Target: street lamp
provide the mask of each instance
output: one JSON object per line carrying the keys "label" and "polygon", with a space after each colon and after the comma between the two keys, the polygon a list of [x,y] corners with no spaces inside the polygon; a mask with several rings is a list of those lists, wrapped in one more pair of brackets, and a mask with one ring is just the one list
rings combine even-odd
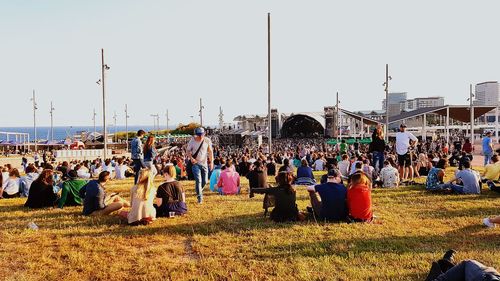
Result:
{"label": "street lamp", "polygon": [[101,79],[95,83],[102,86],[102,91],[103,113],[103,125],[104,145],[103,160],[107,160],[107,147],[108,141],[107,136],[106,115],[106,105],[105,84],[105,71],[109,70],[110,68],[104,61],[104,49],[101,49]]}
{"label": "street lamp", "polygon": [[55,140],[54,139],[53,123],[53,112],[55,109],[53,106],[52,100],[51,103],[50,107],[51,107],[49,112],[51,117],[51,141]]}
{"label": "street lamp", "polygon": [[38,109],[35,96],[35,91],[33,88],[33,92],[32,97],[30,100],[32,101],[33,111],[33,118],[34,136],[34,150],[36,153],[37,149],[37,138],[36,121],[36,110]]}
{"label": "street lamp", "polygon": [[386,125],[385,132],[386,137],[385,138],[387,142],[389,138],[388,134],[389,136],[389,81],[393,78],[389,75],[388,64],[386,64],[386,79],[384,83],[382,84],[385,88],[385,93],[386,97],[385,101],[386,113],[386,122],[385,127]]}

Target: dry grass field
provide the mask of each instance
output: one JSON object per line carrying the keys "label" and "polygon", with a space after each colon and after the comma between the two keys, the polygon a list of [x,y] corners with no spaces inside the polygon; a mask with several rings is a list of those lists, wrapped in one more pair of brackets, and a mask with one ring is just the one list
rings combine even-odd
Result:
{"label": "dry grass field", "polygon": [[[0,280],[424,280],[432,260],[438,259],[449,247],[458,250],[457,259],[475,259],[500,269],[500,228],[486,229],[481,224],[481,219],[486,216],[500,214],[500,195],[487,191],[479,196],[467,196],[432,194],[425,192],[421,186],[374,190],[372,194],[376,221],[370,224],[323,223],[310,220],[305,222],[276,224],[263,217],[261,194],[249,200],[245,181],[242,195],[222,197],[208,192],[203,205],[195,204],[194,182],[182,182],[187,191],[189,214],[183,217],[158,219],[150,226],[129,227],[115,216],[100,218],[82,216],[80,206],[59,209],[28,210],[23,207],[24,199],[0,200]],[[112,181],[108,188],[127,197],[132,181]],[[302,211],[308,204],[308,196],[304,188],[298,188],[298,205]],[[27,224],[32,221],[40,227],[38,231],[27,229]]]}

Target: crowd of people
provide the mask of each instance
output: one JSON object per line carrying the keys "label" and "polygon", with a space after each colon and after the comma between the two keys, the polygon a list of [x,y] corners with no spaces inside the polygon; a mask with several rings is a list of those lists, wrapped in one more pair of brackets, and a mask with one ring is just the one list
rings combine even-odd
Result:
{"label": "crowd of people", "polygon": [[[167,147],[158,147],[155,136],[140,130],[131,142],[131,158],[119,157],[103,160],[67,161],[52,163],[46,159],[29,164],[23,159],[23,177],[18,169],[6,165],[2,168],[0,198],[27,197],[26,206],[32,208],[75,205],[83,205],[83,215],[109,214],[118,211],[131,224],[150,223],[158,216],[169,216],[171,211],[180,216],[188,212],[181,180],[194,180],[198,205],[203,203],[205,186],[221,195],[241,194],[240,177],[246,177],[249,182],[249,195],[264,194],[264,210],[273,207],[270,216],[273,221],[297,221],[311,217],[325,221],[369,222],[374,219],[371,204],[371,188],[393,188],[408,184],[415,184],[414,178],[425,178],[425,189],[434,192],[452,192],[462,194],[480,194],[483,183],[493,191],[499,191],[500,163],[491,141],[491,134],[487,134],[482,141],[486,165],[482,176],[471,165],[473,147],[466,138],[463,143],[456,139],[451,150],[444,141],[420,141],[412,134],[406,131],[406,126],[402,123],[394,141],[386,142],[383,129],[380,125],[373,131],[372,142],[368,145],[356,142],[349,144],[343,139],[334,145],[326,144],[325,139],[280,139],[274,141],[272,154],[264,147],[231,147],[214,144],[201,127],[195,129],[194,136],[185,144]],[[134,183],[129,201],[113,193],[107,194],[105,188],[110,179],[119,180],[134,177]],[[310,207],[301,212],[297,207],[295,194],[297,186],[305,186],[310,195]],[[448,166],[458,166],[456,173],[450,181],[444,182],[445,170]],[[490,227],[500,222],[500,217],[483,219],[483,223]],[[161,185],[155,187],[153,181],[157,174],[165,179]],[[313,171],[327,172],[317,182]],[[268,175],[275,178],[276,187],[268,183]]]}

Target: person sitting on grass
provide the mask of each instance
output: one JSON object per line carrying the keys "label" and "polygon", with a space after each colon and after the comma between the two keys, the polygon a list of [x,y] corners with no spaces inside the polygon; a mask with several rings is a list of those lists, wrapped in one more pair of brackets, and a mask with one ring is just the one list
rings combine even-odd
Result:
{"label": "person sitting on grass", "polygon": [[[471,169],[471,163],[468,161],[463,164],[464,169],[457,172],[455,178],[444,184],[436,186],[436,189],[441,190],[450,190],[458,194],[480,194],[481,190],[479,173]],[[460,180],[461,184],[453,183]]]}
{"label": "person sitting on grass", "polygon": [[44,169],[39,176],[31,185],[25,207],[34,208],[53,207],[58,197],[54,192],[54,171],[51,169]]}
{"label": "person sitting on grass", "polygon": [[231,159],[226,161],[226,169],[221,172],[217,185],[218,187],[219,194],[223,195],[236,194],[240,194],[240,176],[238,172],[236,172]]}
{"label": "person sitting on grass", "polygon": [[156,218],[156,210],[153,205],[156,193],[156,190],[153,185],[153,172],[148,168],[144,168],[140,170],[137,183],[130,189],[130,200],[131,206],[128,212],[125,211],[120,213],[121,216],[127,219],[129,225],[146,225],[152,223]]}
{"label": "person sitting on grass", "polygon": [[65,206],[80,206],[83,204],[83,200],[80,196],[79,193],[82,187],[87,184],[87,181],[78,178],[76,170],[70,170],[68,173],[68,180],[62,183],[61,193],[61,197],[58,201],[58,207],[62,209]]}
{"label": "person sitting on grass", "polygon": [[115,211],[119,210],[130,205],[127,201],[123,200],[118,194],[114,193],[108,196],[106,195],[105,186],[109,182],[110,178],[110,172],[106,171],[103,171],[99,173],[97,180],[92,180],[82,187],[79,193],[80,197],[84,198],[83,207],[83,215],[108,215]]}
{"label": "person sitting on grass", "polygon": [[351,163],[347,154],[342,154],[342,159],[339,163],[338,161],[338,168],[343,178],[347,178],[348,177],[350,173],[350,169]]}
{"label": "person sitting on grass", "polygon": [[253,196],[252,188],[268,188],[269,186],[267,180],[267,175],[266,170],[262,162],[260,161],[255,161],[252,168],[246,176],[249,182],[249,188],[250,190],[249,195],[251,199]]}
{"label": "person sitting on grass", "polygon": [[384,163],[384,167],[380,170],[379,178],[380,176],[380,181],[376,182],[379,187],[390,188],[395,188],[399,187],[399,172],[397,168],[391,165],[389,161],[385,159]]}
{"label": "person sitting on grass", "polygon": [[334,169],[330,169],[327,174],[328,178],[326,183],[318,185],[313,185],[308,187],[307,190],[309,193],[313,212],[322,220],[329,221],[345,221],[347,217],[347,208],[346,199],[347,189],[342,183],[341,175],[340,171]]}
{"label": "person sitting on grass", "polygon": [[296,203],[296,192],[292,185],[294,178],[293,173],[287,170],[278,173],[277,178],[278,187],[266,188],[257,188],[253,189],[253,192],[259,194],[268,194],[273,195],[275,202],[275,206],[271,212],[270,216],[271,220],[277,222],[296,221],[300,221],[304,219],[304,215],[299,213]]}
{"label": "person sitting on grass", "polygon": [[214,161],[214,169],[211,174],[210,177],[210,184],[209,186],[211,191],[215,192],[216,191],[216,187],[221,173],[221,169],[225,164],[224,160],[222,159],[216,158]]}
{"label": "person sitting on grass", "polygon": [[174,166],[167,164],[163,171],[165,181],[158,188],[156,193],[156,197],[154,206],[156,210],[157,217],[168,217],[170,212],[175,212],[176,215],[183,215],[188,212],[187,206],[185,200],[185,193],[179,181],[176,180],[175,175],[176,171]]}
{"label": "person sitting on grass", "polygon": [[495,216],[497,217],[489,218],[484,218],[483,220],[483,224],[488,227],[491,228],[493,228],[497,225],[495,224],[500,224],[500,216]]}
{"label": "person sitting on grass", "polygon": [[311,167],[310,168],[306,159],[302,159],[301,162],[301,166],[297,168],[297,179],[295,182],[296,185],[311,185],[315,184],[315,179],[313,173],[313,171]]}
{"label": "person sitting on grass", "polygon": [[9,178],[8,178],[4,187],[0,187],[0,198],[13,198],[20,197],[20,177],[18,169],[14,168],[10,170],[9,174]]}
{"label": "person sitting on grass", "polygon": [[350,182],[348,186],[347,194],[348,216],[349,221],[354,222],[371,222],[373,218],[371,199],[371,183],[369,179],[363,172],[358,172],[351,175]]}
{"label": "person sitting on grass", "polygon": [[[448,161],[446,158],[442,158],[440,159],[439,159],[435,167],[432,166],[428,173],[426,180],[426,190],[432,191],[434,190],[438,190],[438,186],[439,186],[444,183],[445,170],[448,165]],[[433,165],[432,163],[431,161],[431,165]]]}
{"label": "person sitting on grass", "polygon": [[498,181],[498,180],[500,176],[500,167],[499,158],[497,154],[496,154],[491,157],[491,163],[487,164],[481,178],[483,183],[487,182],[488,181]]}
{"label": "person sitting on grass", "polygon": [[20,184],[20,188],[21,196],[24,197],[28,197],[30,188],[32,183],[37,179],[39,175],[36,168],[33,164],[29,164],[26,168],[25,173],[26,171],[26,176],[21,177]]}
{"label": "person sitting on grass", "polygon": [[129,168],[128,166],[124,164],[123,158],[118,158],[117,160],[117,164],[115,167],[115,179],[122,180],[122,179],[126,179],[126,173]]}

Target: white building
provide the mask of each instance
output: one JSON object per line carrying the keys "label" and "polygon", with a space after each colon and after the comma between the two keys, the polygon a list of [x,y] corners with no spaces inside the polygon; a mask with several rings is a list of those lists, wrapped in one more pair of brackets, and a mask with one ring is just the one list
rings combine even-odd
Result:
{"label": "white building", "polygon": [[474,105],[486,106],[493,105],[498,105],[500,100],[499,89],[499,85],[497,81],[490,81],[481,83],[475,85],[475,96]]}
{"label": "white building", "polygon": [[442,97],[424,97],[422,98],[415,98],[400,102],[400,107],[401,111],[403,111],[407,112],[423,108],[436,107],[440,106],[444,106],[444,98]]}

